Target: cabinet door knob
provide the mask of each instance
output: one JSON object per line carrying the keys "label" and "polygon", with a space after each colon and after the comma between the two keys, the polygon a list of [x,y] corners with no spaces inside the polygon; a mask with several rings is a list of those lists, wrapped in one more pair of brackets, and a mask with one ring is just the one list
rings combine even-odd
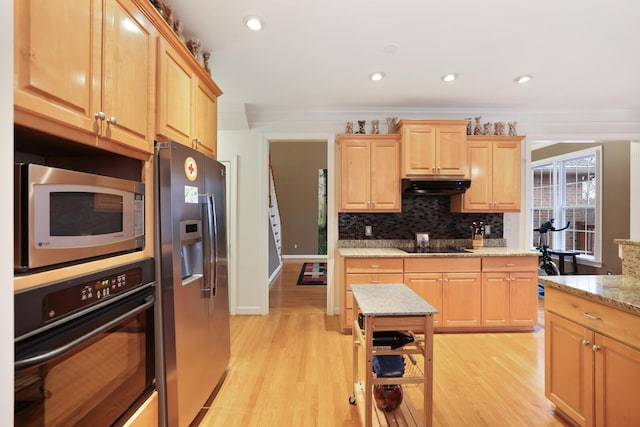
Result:
{"label": "cabinet door knob", "polygon": [[593,349],[594,352],[596,352],[600,350],[602,348],[598,345],[593,345],[592,349]]}
{"label": "cabinet door knob", "polygon": [[590,341],[586,340],[583,339],[582,341],[582,345],[585,346],[587,346],[591,344]]}
{"label": "cabinet door knob", "polygon": [[114,117],[112,117],[108,119],[107,122],[112,125],[116,125],[117,123],[117,119]]}
{"label": "cabinet door knob", "polygon": [[107,117],[106,116],[103,112],[99,112],[94,115],[96,119],[103,120]]}

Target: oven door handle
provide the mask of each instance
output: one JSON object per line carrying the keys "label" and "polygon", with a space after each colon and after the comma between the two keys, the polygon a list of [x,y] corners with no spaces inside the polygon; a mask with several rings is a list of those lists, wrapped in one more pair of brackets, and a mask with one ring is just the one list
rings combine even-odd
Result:
{"label": "oven door handle", "polygon": [[16,370],[22,370],[54,359],[89,340],[94,337],[116,326],[123,321],[144,311],[152,307],[155,302],[155,298],[152,294],[145,298],[145,303],[100,326],[88,333],[78,338],[52,350],[16,361],[14,365]]}

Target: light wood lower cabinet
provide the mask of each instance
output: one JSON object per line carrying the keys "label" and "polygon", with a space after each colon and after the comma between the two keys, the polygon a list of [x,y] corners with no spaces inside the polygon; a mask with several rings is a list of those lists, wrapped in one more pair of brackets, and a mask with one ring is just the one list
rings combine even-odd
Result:
{"label": "light wood lower cabinet", "polygon": [[404,273],[404,283],[431,305],[438,310],[438,314],[433,316],[433,321],[434,327],[442,327],[443,293],[443,273]]}
{"label": "light wood lower cabinet", "polygon": [[482,272],[482,325],[488,327],[500,327],[504,326],[523,327],[530,327],[537,324],[537,256],[529,257],[483,257]]}
{"label": "light wood lower cabinet", "polygon": [[337,270],[340,277],[344,277],[342,292],[342,327],[350,330],[353,320],[353,305],[350,285],[374,283],[404,283],[439,311],[434,317],[434,327],[439,330],[451,329],[470,330],[493,329],[511,330],[531,328],[537,324],[538,318],[537,299],[537,255],[529,256],[508,256],[420,257],[384,258],[339,257]]}
{"label": "light wood lower cabinet", "polygon": [[481,326],[481,273],[443,273],[443,326],[460,328],[477,327]]}
{"label": "light wood lower cabinet", "polygon": [[584,298],[569,294],[546,286],[545,294],[545,395],[562,413],[581,426],[623,426],[640,425],[640,407],[637,403],[637,398],[640,394],[640,317]]}
{"label": "light wood lower cabinet", "polygon": [[473,257],[457,258],[406,258],[404,268],[404,283],[440,312],[434,317],[434,327],[475,327],[480,326],[481,300],[481,259]]}
{"label": "light wood lower cabinet", "polygon": [[351,329],[354,318],[353,315],[353,298],[350,286],[353,284],[403,284],[403,262],[402,258],[348,258],[344,260],[344,292],[342,324],[344,329]]}

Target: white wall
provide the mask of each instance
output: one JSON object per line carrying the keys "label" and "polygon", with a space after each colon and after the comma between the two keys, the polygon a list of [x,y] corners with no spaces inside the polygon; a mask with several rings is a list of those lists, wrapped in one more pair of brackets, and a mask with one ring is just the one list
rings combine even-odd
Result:
{"label": "white wall", "polygon": [[637,220],[640,215],[640,142],[632,142],[630,155],[631,159],[630,168],[630,239],[636,241],[640,241],[640,224]]}
{"label": "white wall", "polygon": [[[327,140],[328,151],[329,188],[333,188],[335,178],[333,173],[335,152],[334,132],[326,133],[290,131],[273,133],[264,128],[260,131],[253,130],[239,131],[218,131],[218,160],[223,161],[235,159],[237,179],[236,212],[230,214],[235,216],[237,228],[235,247],[231,252],[236,255],[236,259],[230,259],[230,263],[237,263],[237,277],[230,285],[230,310],[232,314],[267,314],[269,309],[268,268],[268,168],[269,140]],[[333,257],[337,235],[337,216],[333,199],[329,201],[328,210],[335,226],[329,228],[328,241],[328,257],[330,264],[329,277],[332,277]],[[327,288],[328,295],[327,308],[329,314],[333,314],[333,310],[335,298],[331,278]]]}
{"label": "white wall", "polygon": [[251,131],[224,131],[218,133],[218,158],[221,162],[236,159],[237,186],[235,221],[237,225],[235,254],[237,255],[237,275],[229,290],[232,294],[230,301],[235,301],[235,307],[231,307],[231,312],[237,314],[268,314],[268,259],[267,255],[268,221],[268,177],[267,172],[268,158],[267,143],[258,133]]}
{"label": "white wall", "polygon": [[[13,252],[11,245],[13,238],[13,211],[6,206],[0,210],[0,233],[3,237],[0,241],[0,254],[4,254],[0,259],[0,326],[0,383],[0,425],[5,426],[13,425],[13,357],[14,353],[13,338],[14,333],[13,304],[13,272],[12,257],[7,255]],[[0,200],[13,200],[13,64],[13,2],[3,0],[0,4],[0,51],[5,52],[4,60],[0,62],[0,85],[2,96],[0,100],[0,163]]]}

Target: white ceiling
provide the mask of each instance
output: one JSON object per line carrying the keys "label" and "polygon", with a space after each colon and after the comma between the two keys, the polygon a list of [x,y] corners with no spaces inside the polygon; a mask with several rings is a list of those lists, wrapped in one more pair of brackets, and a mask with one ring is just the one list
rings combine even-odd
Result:
{"label": "white ceiling", "polygon": [[[637,133],[640,116],[640,2],[632,0],[425,0],[166,0],[185,25],[185,35],[199,37],[203,51],[212,51],[211,65],[213,77],[224,93],[219,102],[220,111],[243,111],[249,125],[267,111],[406,111],[417,110],[468,112],[462,118],[488,111],[506,111],[516,114],[568,114],[572,117],[606,116],[609,121],[623,121]],[[252,32],[242,25],[246,15],[261,15],[267,24],[261,32]],[[514,77],[530,73],[535,77],[527,84],[515,84]],[[374,82],[367,78],[374,70],[386,73],[385,80]],[[458,73],[459,79],[445,84],[440,77],[449,72]]]}

